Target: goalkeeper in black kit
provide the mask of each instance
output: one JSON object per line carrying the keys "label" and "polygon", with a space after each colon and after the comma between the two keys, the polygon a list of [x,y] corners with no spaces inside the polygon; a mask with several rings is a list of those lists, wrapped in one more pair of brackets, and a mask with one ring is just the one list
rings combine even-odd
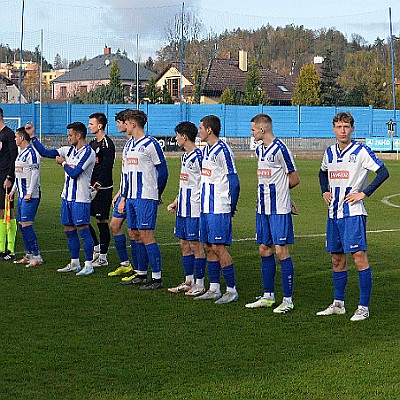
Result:
{"label": "goalkeeper in black kit", "polygon": [[91,215],[97,219],[97,223],[99,234],[99,241],[97,238],[96,232],[92,225],[90,225],[91,234],[94,241],[94,246],[93,267],[104,266],[108,265],[107,255],[110,242],[109,215],[113,194],[113,169],[115,157],[115,147],[113,142],[105,132],[107,121],[105,114],[101,113],[95,113],[89,116],[89,124],[88,126],[90,133],[97,136],[89,143],[96,155],[96,159],[91,181],[92,191]]}

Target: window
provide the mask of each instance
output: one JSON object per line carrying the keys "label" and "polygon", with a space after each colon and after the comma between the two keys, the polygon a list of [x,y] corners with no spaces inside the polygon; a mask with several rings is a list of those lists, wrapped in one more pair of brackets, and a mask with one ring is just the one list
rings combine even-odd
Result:
{"label": "window", "polygon": [[179,85],[180,79],[178,78],[169,78],[171,79],[167,79],[167,84],[168,90],[172,97],[174,98],[178,98],[179,96],[180,83]]}
{"label": "window", "polygon": [[283,92],[288,92],[289,91],[286,87],[282,85],[278,85],[278,88]]}
{"label": "window", "polygon": [[60,89],[60,97],[62,98],[66,98],[67,96],[67,91],[66,86],[61,86]]}

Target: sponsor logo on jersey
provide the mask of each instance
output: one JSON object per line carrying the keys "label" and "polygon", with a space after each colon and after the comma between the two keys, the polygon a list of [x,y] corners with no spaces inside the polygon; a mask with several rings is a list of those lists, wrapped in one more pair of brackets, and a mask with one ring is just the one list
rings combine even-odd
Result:
{"label": "sponsor logo on jersey", "polygon": [[136,157],[132,158],[127,158],[127,161],[128,165],[138,165],[138,158]]}
{"label": "sponsor logo on jersey", "polygon": [[180,180],[183,181],[188,181],[189,179],[189,175],[184,173],[181,173],[180,176]]}
{"label": "sponsor logo on jersey", "polygon": [[203,168],[202,169],[202,173],[200,173],[204,176],[211,177],[212,173],[212,170],[211,169]]}
{"label": "sponsor logo on jersey", "polygon": [[350,175],[349,171],[343,171],[345,170],[340,171],[341,170],[337,171],[330,171],[329,175],[330,179],[349,179]]}
{"label": "sponsor logo on jersey", "polygon": [[257,175],[259,176],[257,177],[271,177],[272,175],[272,170],[270,169],[258,169]]}

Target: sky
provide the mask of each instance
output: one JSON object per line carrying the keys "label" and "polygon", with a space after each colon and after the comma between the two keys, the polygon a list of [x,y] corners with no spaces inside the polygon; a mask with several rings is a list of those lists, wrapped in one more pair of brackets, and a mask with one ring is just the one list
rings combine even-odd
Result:
{"label": "sky", "polygon": [[[167,33],[173,31],[175,16],[179,14],[183,4],[177,0],[100,0],[25,0],[23,49],[32,50],[41,43],[41,32],[43,32],[43,52],[46,59],[52,63],[57,52],[68,61],[86,56],[90,58],[102,53],[104,46],[125,50],[131,59],[142,61],[149,56],[155,57],[157,51],[166,43]],[[256,29],[268,23],[273,26],[302,25],[306,28],[313,29],[334,27],[347,35],[349,40],[354,32],[364,37],[369,43],[373,43],[376,37],[385,38],[389,37],[389,6],[392,10],[393,34],[400,37],[400,1],[388,0],[346,0],[325,1],[317,0],[298,1],[292,0],[280,1],[262,0],[186,0],[185,5],[186,11],[196,16],[201,23],[203,36],[237,28]],[[21,33],[22,0],[2,0],[2,9],[9,13],[0,25],[0,42],[14,48],[19,48]]]}

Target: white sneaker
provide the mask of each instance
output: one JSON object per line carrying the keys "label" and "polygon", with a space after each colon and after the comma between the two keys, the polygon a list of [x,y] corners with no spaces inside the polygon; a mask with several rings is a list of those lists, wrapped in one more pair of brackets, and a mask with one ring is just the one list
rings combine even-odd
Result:
{"label": "white sneaker", "polygon": [[92,262],[92,266],[95,267],[99,267],[106,266],[110,265],[108,264],[108,260],[106,259],[97,258],[96,260]]}
{"label": "white sneaker", "polygon": [[205,287],[194,284],[191,288],[191,289],[186,292],[185,293],[186,296],[194,297],[198,296],[203,295],[206,291]]}
{"label": "white sneaker", "polygon": [[249,303],[248,303],[244,306],[247,308],[258,308],[273,307],[271,306],[275,303],[275,299],[268,299],[264,297],[260,296],[258,297],[257,297],[255,302]]}
{"label": "white sneaker", "polygon": [[95,272],[93,267],[90,267],[84,266],[84,268],[78,272],[77,271],[76,276],[84,276],[93,274]]}
{"label": "white sneaker", "polygon": [[274,313],[284,314],[289,312],[293,310],[294,308],[294,304],[291,302],[286,301],[284,300],[280,305],[273,310]]}
{"label": "white sneaker", "polygon": [[362,306],[359,305],[354,314],[350,319],[350,321],[361,321],[366,319],[369,318],[369,311],[368,307]]}
{"label": "white sneaker", "polygon": [[39,255],[37,256],[32,256],[30,260],[29,264],[26,265],[26,267],[35,267],[43,264],[43,258]]}
{"label": "white sneaker", "polygon": [[238,301],[239,297],[239,296],[237,292],[235,293],[228,291],[224,293],[221,298],[220,298],[215,301],[215,304],[227,304]]}
{"label": "white sneaker", "polygon": [[93,254],[93,261],[95,261],[99,258],[100,254],[100,252],[96,251],[94,251]]}
{"label": "white sneaker", "polygon": [[193,287],[192,283],[189,283],[183,282],[177,286],[176,287],[168,288],[168,292],[177,294],[178,293],[187,292]]}
{"label": "white sneaker", "polygon": [[194,300],[217,300],[221,298],[222,296],[223,295],[219,292],[209,290],[203,294],[199,296],[194,297]]}
{"label": "white sneaker", "polygon": [[81,266],[79,265],[70,266],[72,265],[69,263],[63,268],[61,268],[57,269],[57,272],[75,272],[75,273],[80,271],[81,270]]}
{"label": "white sneaker", "polygon": [[322,316],[335,315],[341,315],[345,314],[346,311],[344,306],[341,306],[341,304],[337,302],[334,301],[329,307],[324,310],[321,311],[316,313],[317,316]]}

